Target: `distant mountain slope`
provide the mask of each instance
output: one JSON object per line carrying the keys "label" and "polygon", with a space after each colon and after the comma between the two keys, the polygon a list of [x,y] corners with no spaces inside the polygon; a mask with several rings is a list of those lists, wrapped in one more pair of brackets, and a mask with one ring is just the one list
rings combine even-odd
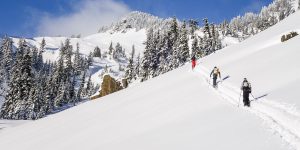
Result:
{"label": "distant mountain slope", "polygon": [[101,27],[99,31],[100,33],[109,31],[111,33],[118,32],[122,32],[124,33],[131,29],[136,29],[136,31],[138,31],[142,29],[149,29],[149,28],[165,30],[169,25],[172,19],[171,18],[165,19],[160,18],[156,16],[154,16],[150,14],[138,11],[133,11],[127,15],[119,21],[115,23],[114,23],[110,26],[105,27]]}

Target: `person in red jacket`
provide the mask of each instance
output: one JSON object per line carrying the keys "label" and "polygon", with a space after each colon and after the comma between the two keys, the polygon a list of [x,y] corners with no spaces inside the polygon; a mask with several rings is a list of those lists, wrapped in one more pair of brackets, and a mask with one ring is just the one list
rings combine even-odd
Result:
{"label": "person in red jacket", "polygon": [[195,56],[192,56],[191,61],[192,59],[192,69],[194,69],[196,65],[196,60]]}

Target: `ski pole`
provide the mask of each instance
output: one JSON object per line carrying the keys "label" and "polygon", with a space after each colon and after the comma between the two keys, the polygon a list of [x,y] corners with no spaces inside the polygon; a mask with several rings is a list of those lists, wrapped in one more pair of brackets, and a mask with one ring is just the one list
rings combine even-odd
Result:
{"label": "ski pole", "polygon": [[242,90],[241,90],[239,98],[238,106],[239,108],[240,103],[240,99],[242,94]]}
{"label": "ski pole", "polygon": [[257,99],[252,95],[254,94],[250,93],[251,95],[254,99],[255,100]]}

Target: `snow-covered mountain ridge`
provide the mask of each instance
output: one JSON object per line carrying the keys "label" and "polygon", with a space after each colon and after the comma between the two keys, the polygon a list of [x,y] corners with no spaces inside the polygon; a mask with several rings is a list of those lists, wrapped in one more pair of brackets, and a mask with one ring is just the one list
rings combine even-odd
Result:
{"label": "snow-covered mountain ridge", "polygon": [[166,30],[172,20],[171,18],[163,19],[156,16],[154,16],[150,14],[138,11],[133,11],[124,17],[119,21],[109,26],[103,27],[100,28],[99,33],[110,31],[108,32],[112,33],[117,32],[121,32],[125,33],[128,31],[126,30],[134,29],[137,31],[138,31],[142,29],[147,29],[151,28],[155,29]]}

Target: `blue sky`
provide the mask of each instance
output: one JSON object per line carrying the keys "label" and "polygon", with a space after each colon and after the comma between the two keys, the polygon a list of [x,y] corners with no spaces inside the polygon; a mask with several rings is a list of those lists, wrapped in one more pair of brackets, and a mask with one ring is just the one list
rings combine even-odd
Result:
{"label": "blue sky", "polygon": [[0,35],[6,34],[14,36],[18,36],[27,37],[51,35],[49,36],[62,35],[81,34],[85,35],[95,33],[100,26],[103,25],[109,24],[113,21],[115,21],[125,14],[133,10],[137,10],[153,14],[163,18],[175,16],[181,19],[187,19],[191,18],[200,19],[208,17],[210,21],[218,23],[225,19],[229,20],[233,17],[248,11],[258,12],[262,6],[269,4],[273,0],[1,0],[0,5],[0,17],[2,18],[0,22]]}

